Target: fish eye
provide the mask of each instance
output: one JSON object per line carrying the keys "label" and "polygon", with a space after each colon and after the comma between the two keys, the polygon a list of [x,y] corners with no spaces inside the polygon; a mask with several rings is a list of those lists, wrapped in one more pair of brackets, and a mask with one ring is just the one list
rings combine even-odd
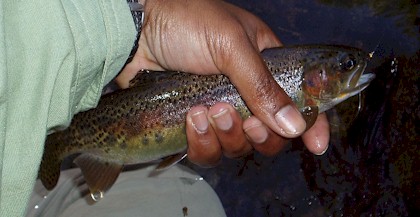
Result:
{"label": "fish eye", "polygon": [[342,69],[347,71],[351,70],[355,67],[356,63],[356,59],[353,55],[349,54],[350,55],[347,55],[341,60],[340,65],[342,68]]}

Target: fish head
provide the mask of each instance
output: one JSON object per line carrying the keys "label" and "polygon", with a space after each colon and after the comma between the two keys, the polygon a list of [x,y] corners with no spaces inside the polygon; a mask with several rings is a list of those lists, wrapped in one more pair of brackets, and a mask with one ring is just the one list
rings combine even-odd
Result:
{"label": "fish head", "polygon": [[343,101],[359,93],[367,87],[374,78],[374,74],[363,74],[369,60],[369,54],[357,48],[340,46],[332,46],[326,49],[324,45],[321,49],[311,49],[304,61],[303,68],[302,91],[307,102],[311,105],[315,105],[319,107],[319,112],[325,111],[333,107]]}

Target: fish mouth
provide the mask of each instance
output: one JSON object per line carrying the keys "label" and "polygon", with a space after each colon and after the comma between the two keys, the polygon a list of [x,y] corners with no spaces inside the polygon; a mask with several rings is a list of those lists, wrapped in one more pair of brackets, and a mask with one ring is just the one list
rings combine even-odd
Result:
{"label": "fish mouth", "polygon": [[341,93],[343,94],[341,95],[345,95],[348,97],[354,96],[355,95],[359,93],[369,86],[370,82],[376,77],[375,74],[371,73],[367,73],[363,74],[359,73],[362,75],[358,75],[357,83],[352,87],[349,84],[349,88]]}
{"label": "fish mouth", "polygon": [[354,70],[351,76],[350,76],[345,89],[341,94],[346,96],[349,97],[353,96],[359,93],[365,89],[375,77],[375,74],[369,73],[364,73],[364,72],[366,68],[368,59],[359,64],[357,66]]}
{"label": "fish mouth", "polygon": [[376,74],[370,73],[365,73],[367,74],[362,74],[362,75],[359,79],[355,87],[356,88],[360,90],[361,91],[365,89],[376,76],[374,75]]}

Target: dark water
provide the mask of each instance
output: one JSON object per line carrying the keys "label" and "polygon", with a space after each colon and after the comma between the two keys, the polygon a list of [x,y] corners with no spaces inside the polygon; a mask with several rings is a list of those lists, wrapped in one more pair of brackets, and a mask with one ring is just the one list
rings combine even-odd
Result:
{"label": "dark water", "polygon": [[220,197],[228,216],[400,216],[412,216],[420,211],[420,171],[419,128],[420,124],[419,87],[420,67],[419,63],[420,23],[419,1],[398,0],[346,0],[337,1],[331,0],[230,0],[235,4],[247,9],[263,19],[281,39],[284,44],[298,44],[317,43],[340,44],[355,46],[375,53],[367,70],[376,73],[377,77],[362,95],[363,106],[359,113],[354,105],[357,99],[329,112],[329,118],[335,122],[331,127],[331,140],[329,150],[322,156],[314,156],[306,150],[299,139],[292,141],[290,147],[275,157],[267,158],[256,153],[243,160],[224,159],[218,167],[211,169],[203,169],[190,165],[202,175],[214,188]]}

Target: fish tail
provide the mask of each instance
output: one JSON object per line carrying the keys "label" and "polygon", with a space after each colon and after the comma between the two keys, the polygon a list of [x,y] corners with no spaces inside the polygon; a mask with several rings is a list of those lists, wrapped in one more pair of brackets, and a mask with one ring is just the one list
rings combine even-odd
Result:
{"label": "fish tail", "polygon": [[42,159],[39,170],[38,176],[40,179],[45,188],[49,190],[53,189],[56,185],[58,181],[60,174],[60,170],[62,161],[63,161],[60,155],[58,149],[59,149],[59,145],[57,141],[53,139],[47,139],[44,147],[44,151]]}

